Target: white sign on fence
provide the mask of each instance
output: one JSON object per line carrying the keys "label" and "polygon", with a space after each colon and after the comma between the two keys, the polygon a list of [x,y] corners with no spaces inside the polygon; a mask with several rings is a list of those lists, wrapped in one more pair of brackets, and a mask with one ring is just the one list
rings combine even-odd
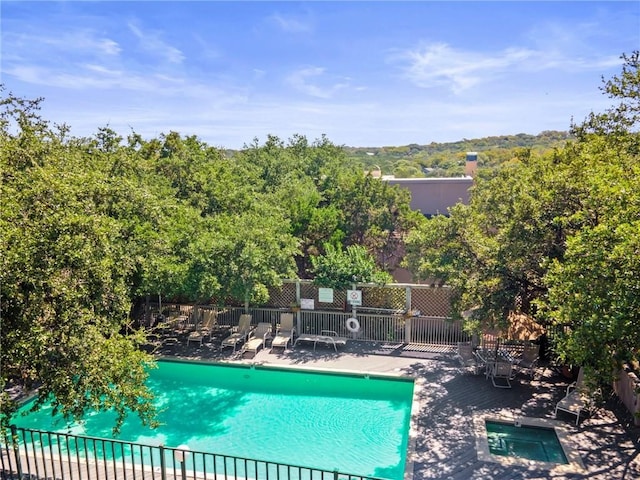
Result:
{"label": "white sign on fence", "polygon": [[301,298],[300,301],[301,309],[310,310],[314,310],[314,299],[310,298]]}
{"label": "white sign on fence", "polygon": [[319,302],[326,303],[333,303],[333,289],[331,288],[319,288],[318,291],[318,296]]}
{"label": "white sign on fence", "polygon": [[353,305],[358,306],[362,305],[362,292],[358,290],[347,290],[347,300],[350,305]]}

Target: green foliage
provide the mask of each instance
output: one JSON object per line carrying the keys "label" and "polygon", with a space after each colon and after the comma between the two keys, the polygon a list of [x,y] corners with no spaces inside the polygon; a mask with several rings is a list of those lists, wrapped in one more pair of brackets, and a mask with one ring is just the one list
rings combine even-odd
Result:
{"label": "green foliage", "polygon": [[569,132],[544,131],[536,135],[523,134],[487,137],[478,139],[464,139],[458,142],[444,143],[432,143],[425,145],[412,144],[406,146],[386,147],[344,147],[347,157],[357,163],[362,170],[380,168],[385,176],[392,174],[399,178],[434,177],[450,177],[463,175],[467,151],[478,151],[478,166],[481,171],[491,170],[518,156],[518,151],[527,150],[535,154],[545,154],[563,146],[566,142],[574,138]]}
{"label": "green foliage", "polygon": [[374,258],[369,255],[364,247],[352,245],[343,250],[330,244],[324,246],[326,253],[312,258],[313,271],[315,276],[314,283],[320,286],[342,290],[346,290],[354,283],[372,283],[383,284],[388,283],[393,280],[388,273],[377,268]]}
{"label": "green foliage", "polygon": [[266,208],[263,210],[251,211],[231,216],[220,215],[213,220],[213,227],[215,234],[210,249],[205,253],[208,260],[208,270],[216,273],[221,298],[232,297],[243,301],[246,309],[250,303],[263,303],[268,299],[267,295],[268,287],[281,285],[283,278],[291,278],[295,273],[294,255],[298,252],[297,239],[288,232],[287,225],[280,216]]}
{"label": "green foliage", "polygon": [[262,198],[269,205],[278,205],[290,228],[289,232],[299,240],[301,252],[297,257],[297,275],[304,279],[312,275],[310,258],[324,252],[323,244],[328,243],[344,246],[361,245],[373,254],[381,268],[390,269],[398,259],[394,257],[405,233],[417,222],[418,215],[409,208],[410,196],[407,191],[366,175],[345,158],[343,149],[334,145],[324,137],[310,144],[302,136],[295,136],[286,143],[271,135],[264,145],[254,142],[233,159],[243,167],[242,177],[252,188],[252,198]]}
{"label": "green foliage", "polygon": [[604,92],[621,102],[604,113],[590,115],[576,130],[580,143],[577,152],[586,173],[584,179],[589,194],[568,221],[589,219],[585,226],[568,239],[564,258],[550,262],[546,280],[549,285],[549,299],[542,303],[556,323],[571,325],[569,334],[561,340],[558,347],[561,358],[588,366],[598,380],[609,386],[616,372],[623,363],[637,361],[640,357],[640,306],[638,294],[640,290],[640,164],[640,136],[638,132],[640,105],[640,55],[637,51],[632,54],[623,56],[624,64],[622,75],[605,82]]}
{"label": "green foliage", "polygon": [[398,260],[396,256],[402,250],[403,238],[423,217],[410,209],[410,194],[407,190],[367,175],[350,173],[339,177],[332,189],[323,192],[329,204],[339,212],[338,228],[343,238],[343,246],[356,245],[363,246],[371,253],[375,253],[374,258],[382,269],[389,270],[397,264]]}
{"label": "green foliage", "polygon": [[[90,409],[117,411],[116,430],[128,412],[137,413],[145,423],[153,424],[155,414],[145,380],[154,360],[139,349],[146,333],[129,316],[149,293],[191,302],[236,301],[247,305],[266,301],[268,289],[280,285],[283,279],[310,274],[310,256],[322,253],[327,242],[339,249],[348,247],[358,279],[390,280],[376,270],[374,258],[383,266],[389,265],[390,254],[417,217],[409,208],[408,194],[364,175],[344,156],[344,150],[323,137],[311,143],[299,135],[285,142],[271,135],[262,146],[257,140],[239,152],[221,151],[173,131],[147,141],[134,132],[125,139],[109,128],[102,128],[91,138],[69,138],[67,126],[53,128],[38,116],[39,100],[29,101],[10,95],[0,101],[0,155],[2,199],[0,214],[2,336],[0,340],[1,386],[39,387],[38,405],[49,398],[67,418],[80,418]],[[3,392],[1,416],[3,424],[9,423],[16,406]]]}
{"label": "green foliage", "polygon": [[[116,429],[129,411],[137,413],[143,422],[152,424],[155,412],[150,400],[151,396],[144,383],[152,359],[135,347],[143,338],[127,331],[130,292],[129,281],[135,274],[136,262],[128,257],[130,244],[124,236],[127,226],[124,220],[108,213],[125,193],[111,179],[98,155],[89,162],[85,144],[64,142],[62,130],[55,131],[37,117],[38,102],[28,102],[9,95],[3,102],[0,160],[2,171],[2,204],[0,208],[0,242],[3,252],[0,274],[2,321],[0,382],[3,387],[16,382],[28,388],[38,386],[40,402],[53,395],[56,407],[68,418],[80,418],[87,409],[114,410],[118,415]],[[3,398],[1,420],[6,423],[17,406],[7,398]],[[112,148],[110,132],[105,132],[103,145]]]}
{"label": "green foliage", "polygon": [[481,174],[473,188],[469,205],[458,205],[451,210],[450,217],[436,217],[411,233],[407,243],[407,262],[417,274],[441,278],[456,288],[454,311],[473,310],[469,324],[478,330],[485,326],[504,326],[509,311],[522,311],[533,315],[543,323],[569,326],[568,333],[559,339],[556,352],[560,361],[588,366],[591,377],[603,385],[610,385],[615,372],[622,363],[638,358],[640,351],[639,277],[640,189],[638,114],[640,110],[640,80],[638,56],[637,51],[624,59],[623,74],[605,83],[605,91],[621,102],[608,112],[590,115],[582,125],[572,127],[577,139],[554,152],[539,155],[530,151],[522,151],[514,158],[493,171]]}
{"label": "green foliage", "polygon": [[532,303],[546,293],[547,287],[543,279],[545,272],[541,259],[561,257],[564,249],[564,240],[578,225],[563,224],[557,220],[569,212],[576,198],[587,195],[588,191],[572,181],[576,179],[573,169],[565,165],[553,154],[512,163],[496,171],[490,176],[480,176],[474,185],[468,206],[460,204],[450,210],[450,217],[436,217],[409,235],[406,260],[421,277],[436,277],[455,287],[458,293],[454,310],[458,312],[473,308],[474,314],[492,326],[503,326],[509,312],[515,309],[534,314]]}

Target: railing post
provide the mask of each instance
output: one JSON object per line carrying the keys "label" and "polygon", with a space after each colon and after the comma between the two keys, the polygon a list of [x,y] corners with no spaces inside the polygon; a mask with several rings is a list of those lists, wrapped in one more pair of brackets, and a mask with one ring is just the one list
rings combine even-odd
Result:
{"label": "railing post", "polygon": [[407,317],[405,321],[405,336],[404,343],[411,343],[412,333],[412,321],[413,317]]}
{"label": "railing post", "polygon": [[166,468],[165,451],[165,447],[162,445],[159,446],[160,456],[160,464],[161,476],[161,480],[166,480]]}
{"label": "railing post", "polygon": [[17,430],[15,425],[11,425],[12,444],[16,462],[16,466],[18,474],[18,478],[23,478],[23,474],[22,469],[19,449],[18,442]]}
{"label": "railing post", "polygon": [[180,462],[181,468],[181,479],[183,480],[187,480],[186,463],[186,461],[182,461]]}
{"label": "railing post", "polygon": [[187,473],[186,464],[187,458],[189,454],[189,447],[183,443],[174,449],[174,459],[180,463],[181,476],[181,480],[187,480]]}

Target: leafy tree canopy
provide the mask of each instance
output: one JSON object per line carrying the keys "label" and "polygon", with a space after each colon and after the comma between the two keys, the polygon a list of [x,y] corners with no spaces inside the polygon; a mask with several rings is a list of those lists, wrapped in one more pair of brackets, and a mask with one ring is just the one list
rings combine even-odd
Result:
{"label": "leafy tree canopy", "polygon": [[139,192],[116,184],[109,175],[111,169],[98,157],[90,161],[86,143],[68,143],[64,141],[64,129],[54,130],[37,117],[38,101],[26,101],[10,96],[2,101],[0,141],[0,162],[2,174],[2,203],[0,207],[0,243],[3,253],[0,271],[2,326],[0,361],[0,384],[3,396],[1,422],[5,425],[16,406],[4,391],[11,383],[40,388],[36,406],[49,399],[54,399],[54,408],[69,418],[80,418],[88,408],[112,410],[117,413],[116,429],[128,412],[136,412],[144,423],[153,424],[155,415],[150,393],[144,383],[153,360],[136,347],[145,339],[127,329],[132,279],[138,266],[135,246],[128,237],[130,227],[124,215],[109,215],[115,204],[150,221],[144,212],[134,211],[141,204],[135,200]]}
{"label": "leafy tree canopy", "polygon": [[616,367],[639,355],[640,319],[637,298],[639,271],[637,241],[639,230],[640,187],[638,118],[640,94],[639,54],[623,55],[623,74],[605,82],[604,91],[620,103],[603,114],[591,114],[583,123],[572,128],[576,140],[553,152],[541,155],[526,151],[494,171],[480,175],[473,188],[469,205],[458,205],[451,209],[449,217],[435,217],[409,235],[407,262],[417,275],[440,277],[455,287],[454,311],[473,310],[472,329],[483,325],[504,326],[509,311],[520,311],[534,315],[541,323],[569,325],[568,335],[560,337],[556,352],[561,361],[585,365],[593,378],[609,386]]}
{"label": "leafy tree canopy", "polygon": [[355,283],[371,283],[384,284],[392,281],[390,274],[378,268],[372,256],[368,254],[364,247],[352,244],[343,250],[330,244],[324,246],[326,253],[311,259],[315,276],[314,283],[320,286],[341,290],[345,290]]}
{"label": "leafy tree canopy", "polygon": [[[118,414],[116,429],[129,411],[136,413],[147,423],[153,423],[155,414],[145,380],[154,360],[138,348],[146,340],[134,314],[147,295],[156,294],[184,301],[258,303],[265,302],[268,288],[297,275],[307,278],[311,271],[310,257],[322,254],[328,241],[339,250],[361,242],[356,259],[374,262],[366,268],[390,268],[390,250],[401,240],[417,215],[410,211],[408,195],[367,177],[346,159],[343,149],[323,137],[313,142],[297,135],[285,142],[271,135],[263,145],[256,141],[239,152],[220,151],[195,138],[172,132],[147,140],[134,132],[125,138],[106,126],[89,138],[70,137],[66,126],[52,126],[37,114],[41,100],[25,100],[9,94],[0,101],[0,156],[2,199],[0,206],[0,243],[3,252],[0,279],[2,320],[0,342],[0,386],[39,387],[38,405],[50,398],[67,418],[81,418],[88,409],[115,410]],[[16,405],[2,394],[2,423],[9,422]]]}

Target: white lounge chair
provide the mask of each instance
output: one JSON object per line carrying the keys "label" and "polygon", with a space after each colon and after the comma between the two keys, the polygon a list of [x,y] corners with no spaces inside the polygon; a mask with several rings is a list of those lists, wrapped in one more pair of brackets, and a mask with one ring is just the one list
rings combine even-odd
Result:
{"label": "white lounge chair", "polygon": [[190,333],[196,331],[198,326],[203,322],[203,316],[204,310],[200,308],[194,306],[191,310],[187,316],[182,315],[178,318],[182,319],[178,325],[178,329],[183,333]]}
{"label": "white lounge chair", "polygon": [[228,347],[232,347],[234,352],[238,346],[243,344],[248,338],[254,328],[251,324],[252,318],[250,314],[242,314],[239,319],[239,322],[237,328],[233,330],[231,334],[222,341],[221,346],[223,348]]}
{"label": "white lounge chair", "polygon": [[272,327],[271,323],[265,322],[260,322],[257,326],[251,333],[242,350],[243,355],[246,353],[252,353],[254,357],[262,346],[263,348],[266,342],[266,341],[272,337]]}
{"label": "white lounge chair", "polygon": [[190,333],[187,339],[187,345],[191,342],[196,342],[202,345],[204,339],[207,335],[211,340],[211,334],[217,322],[217,312],[213,310],[205,310],[202,312],[203,320],[196,330]]}
{"label": "white lounge chair", "polygon": [[333,346],[335,351],[337,352],[337,346],[345,346],[347,342],[347,338],[345,337],[338,336],[337,332],[329,330],[322,330],[320,334],[302,334],[297,337],[294,343],[294,347],[300,342],[313,342],[315,351],[317,344],[320,343]]}
{"label": "white lounge chair", "polygon": [[518,362],[518,367],[529,374],[532,378],[534,376],[538,365],[539,359],[539,352],[540,346],[536,344],[530,343],[525,343],[522,358]]}
{"label": "white lounge chair", "polygon": [[478,374],[481,367],[481,363],[473,350],[473,345],[469,342],[458,342],[457,347],[456,358],[462,367],[473,367],[473,373]]}
{"label": "white lounge chair", "polygon": [[280,324],[272,341],[271,346],[271,350],[275,347],[282,347],[286,349],[288,345],[292,344],[295,335],[294,316],[292,313],[282,313],[280,319]]}
{"label": "white lounge chair", "polygon": [[567,389],[564,397],[556,405],[554,413],[554,417],[556,417],[559,410],[569,413],[576,416],[576,420],[575,425],[578,426],[581,412],[589,412],[592,407],[592,400],[585,387],[583,380],[583,369],[581,366],[576,381],[567,386]]}

